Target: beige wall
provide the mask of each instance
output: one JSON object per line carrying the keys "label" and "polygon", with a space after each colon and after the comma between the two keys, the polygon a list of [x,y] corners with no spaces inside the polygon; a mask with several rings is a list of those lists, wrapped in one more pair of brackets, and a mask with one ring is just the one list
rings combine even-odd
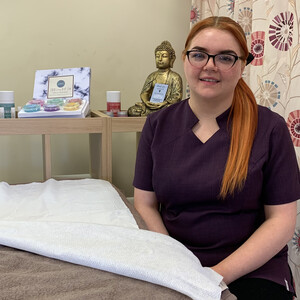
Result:
{"label": "beige wall", "polygon": [[[41,69],[80,67],[91,67],[92,72],[91,93],[91,109],[106,109],[105,90],[121,90],[122,108],[126,109],[137,101],[146,76],[155,69],[154,50],[157,45],[164,40],[170,40],[178,56],[173,69],[184,77],[180,56],[189,27],[190,0],[32,0],[0,0],[0,90],[14,90],[16,106],[24,105],[32,96],[35,71]],[[26,136],[10,137],[0,137],[0,179],[12,183],[42,180],[42,163],[41,140],[40,136]],[[52,139],[53,147],[53,169],[56,174],[89,173],[88,139],[87,135],[57,135]],[[132,196],[132,181],[135,159],[135,134],[113,134],[113,183],[122,189],[127,196]]]}

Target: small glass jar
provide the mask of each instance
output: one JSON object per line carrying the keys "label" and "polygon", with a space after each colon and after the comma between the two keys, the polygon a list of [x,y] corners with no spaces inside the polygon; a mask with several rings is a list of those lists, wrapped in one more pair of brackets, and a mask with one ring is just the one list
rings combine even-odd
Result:
{"label": "small glass jar", "polygon": [[127,117],[128,116],[127,111],[118,111],[117,116],[120,117]]}

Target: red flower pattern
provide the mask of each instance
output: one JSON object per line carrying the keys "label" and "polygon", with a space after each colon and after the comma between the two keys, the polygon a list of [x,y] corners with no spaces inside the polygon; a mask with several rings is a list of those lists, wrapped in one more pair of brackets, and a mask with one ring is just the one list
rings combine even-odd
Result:
{"label": "red flower pattern", "polygon": [[290,131],[291,136],[293,143],[296,147],[300,147],[300,110],[295,110],[290,113],[288,117],[287,124]]}
{"label": "red flower pattern", "polygon": [[273,20],[274,25],[271,24],[269,27],[269,39],[272,45],[277,49],[281,51],[289,51],[287,50],[291,47],[293,40],[293,35],[294,17],[293,13],[289,12],[283,12],[276,16]]}
{"label": "red flower pattern", "polygon": [[263,31],[256,31],[251,34],[251,53],[253,54],[254,58],[254,60],[250,63],[255,66],[259,66],[263,64],[264,51],[265,39],[265,32]]}
{"label": "red flower pattern", "polygon": [[197,7],[192,6],[190,14],[190,22],[193,24],[199,21],[200,17],[199,10],[198,11]]}

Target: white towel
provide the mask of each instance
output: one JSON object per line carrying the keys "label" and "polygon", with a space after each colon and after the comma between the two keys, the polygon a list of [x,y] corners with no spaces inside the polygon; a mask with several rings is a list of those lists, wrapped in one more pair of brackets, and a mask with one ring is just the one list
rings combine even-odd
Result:
{"label": "white towel", "polygon": [[139,228],[129,210],[120,197],[118,193],[109,182],[103,180],[95,179],[69,180],[58,181],[50,179],[45,182],[15,185],[10,185],[4,182],[0,182],[0,220],[39,221],[72,222],[93,223],[107,225],[111,225],[134,228]]}
{"label": "white towel", "polygon": [[[202,267],[196,256],[179,242],[168,236],[131,227],[126,227],[104,224],[90,223],[86,220],[82,222],[57,220],[53,221],[37,220],[20,220],[21,213],[18,220],[14,221],[11,213],[9,219],[0,216],[0,244],[77,264],[91,267],[150,282],[176,290],[194,299],[205,300],[219,300],[221,296],[220,284],[222,277],[211,269]],[[14,206],[9,200],[1,202],[1,214],[6,202],[10,208],[6,210],[11,212]],[[2,201],[1,191],[0,197]]]}

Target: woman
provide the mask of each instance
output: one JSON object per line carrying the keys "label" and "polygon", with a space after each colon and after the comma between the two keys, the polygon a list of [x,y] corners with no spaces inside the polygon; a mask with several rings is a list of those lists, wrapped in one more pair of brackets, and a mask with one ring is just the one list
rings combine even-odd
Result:
{"label": "woman", "polygon": [[139,145],[134,182],[135,192],[134,199],[136,208],[144,219],[150,230],[170,235],[184,244],[198,257],[203,266],[210,267],[221,275],[231,291],[239,300],[252,299],[292,299],[294,292],[290,270],[287,261],[287,243],[293,235],[296,219],[296,200],[300,198],[299,172],[294,150],[285,121],[282,117],[266,108],[257,105],[253,94],[242,78],[242,74],[248,58],[247,44],[243,30],[236,22],[226,17],[210,17],[195,25],[188,36],[183,54],[184,70],[190,89],[190,98],[173,105],[149,116],[144,127]]}

